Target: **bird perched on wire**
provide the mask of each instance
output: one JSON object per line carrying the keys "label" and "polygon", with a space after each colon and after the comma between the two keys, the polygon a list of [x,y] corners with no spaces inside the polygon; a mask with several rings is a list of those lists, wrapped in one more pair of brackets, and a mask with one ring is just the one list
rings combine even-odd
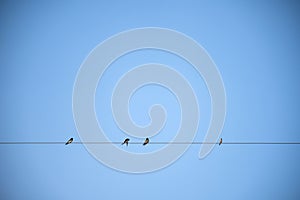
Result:
{"label": "bird perched on wire", "polygon": [[143,144],[144,146],[148,144],[149,142],[149,138],[146,138]]}
{"label": "bird perched on wire", "polygon": [[73,142],[73,138],[71,138],[64,144],[66,145],[71,144]]}
{"label": "bird perched on wire", "polygon": [[129,138],[126,138],[122,144],[123,146],[125,143],[127,147],[130,140]]}
{"label": "bird perched on wire", "polygon": [[222,139],[221,137],[219,144],[220,146],[222,143]]}

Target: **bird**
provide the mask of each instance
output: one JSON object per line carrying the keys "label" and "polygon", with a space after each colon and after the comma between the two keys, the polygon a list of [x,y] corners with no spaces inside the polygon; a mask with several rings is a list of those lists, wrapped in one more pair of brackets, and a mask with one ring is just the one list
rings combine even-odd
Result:
{"label": "bird", "polygon": [[144,146],[149,143],[149,138],[146,138],[143,144]]}
{"label": "bird", "polygon": [[125,146],[128,146],[128,142],[131,140],[128,138],[126,138],[122,144],[122,145],[125,144],[127,145]]}
{"label": "bird", "polygon": [[71,138],[64,144],[66,145],[71,144],[73,142],[73,138]]}
{"label": "bird", "polygon": [[221,137],[219,144],[220,146],[222,143],[222,139]]}

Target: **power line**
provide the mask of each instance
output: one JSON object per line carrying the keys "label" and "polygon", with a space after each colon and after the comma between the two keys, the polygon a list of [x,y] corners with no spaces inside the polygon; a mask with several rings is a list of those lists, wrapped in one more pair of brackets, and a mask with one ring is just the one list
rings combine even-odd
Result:
{"label": "power line", "polygon": [[[55,141],[14,141],[12,142],[0,142],[0,145],[61,145],[66,143],[67,142]],[[266,141],[268,142],[223,142],[222,145],[300,145],[300,142],[272,142]],[[199,144],[218,144],[218,142],[206,142],[197,141],[193,142],[150,142],[149,145],[153,144],[154,145],[166,144],[171,145],[177,145],[192,144],[190,145]],[[90,144],[101,145],[118,144],[122,144],[122,141],[118,142],[114,141],[110,142],[73,142],[70,144]],[[141,145],[143,143],[139,142],[129,142],[129,144],[137,145]]]}

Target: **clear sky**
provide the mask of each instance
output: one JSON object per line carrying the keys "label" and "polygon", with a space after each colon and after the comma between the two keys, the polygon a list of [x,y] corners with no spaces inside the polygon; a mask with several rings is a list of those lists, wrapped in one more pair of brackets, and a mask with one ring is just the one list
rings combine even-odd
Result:
{"label": "clear sky", "polygon": [[[224,81],[227,97],[227,115],[222,135],[223,141],[300,141],[299,119],[300,85],[299,4],[295,1],[186,1],[153,1],[103,1],[84,3],[77,1],[1,1],[0,6],[0,88],[1,92],[0,105],[0,141],[65,141],[71,137],[79,141],[72,113],[72,95],[75,78],[81,64],[92,49],[110,36],[129,29],[152,26],[173,29],[191,37],[206,49],[217,65]],[[249,199],[299,199],[300,169],[300,145],[219,145],[203,160],[198,159],[199,145],[192,145],[181,158],[167,168],[151,173],[135,175],[116,171],[105,166],[92,157],[82,145],[0,145],[0,199],[6,200],[23,199],[39,200],[62,199],[66,200],[87,199]],[[127,136],[118,129],[111,119],[111,109],[103,102],[107,101],[118,75],[138,65],[149,62],[157,62],[167,64],[184,74],[195,90],[198,98],[201,115],[198,133],[195,140],[202,141],[210,119],[210,99],[204,83],[200,76],[194,74],[192,68],[176,56],[157,51],[147,50],[140,52],[136,52],[118,60],[107,70],[97,89],[96,98],[97,115],[106,133],[118,132],[107,136],[113,140],[122,140]],[[160,103],[164,105],[168,113],[167,123],[160,135],[155,136],[152,140],[169,140],[178,127],[179,116],[178,105],[173,95],[168,91],[158,86],[150,85],[135,93],[130,102],[130,111],[133,119],[137,124],[144,125],[150,122],[146,111],[153,103]],[[129,146],[127,151],[139,151],[135,146]],[[161,146],[149,146],[145,151],[150,151]]]}

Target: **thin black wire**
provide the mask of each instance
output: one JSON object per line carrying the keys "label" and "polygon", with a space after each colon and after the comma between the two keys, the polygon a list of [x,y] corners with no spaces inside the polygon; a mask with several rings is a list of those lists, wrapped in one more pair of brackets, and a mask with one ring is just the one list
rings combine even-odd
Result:
{"label": "thin black wire", "polygon": [[[300,142],[224,142],[220,145],[300,145]],[[16,142],[0,142],[0,145],[59,145],[67,143],[65,142],[59,142],[61,141],[55,142],[52,141],[48,142],[39,142],[27,141],[29,142],[22,141],[18,141]],[[172,145],[193,144],[219,144],[219,142],[200,142],[197,141],[193,142],[151,142],[147,145],[152,144],[168,144]],[[70,144],[97,144],[101,145],[112,144],[121,144],[124,142],[73,142]],[[129,142],[129,144],[142,144],[144,143],[138,142]]]}

